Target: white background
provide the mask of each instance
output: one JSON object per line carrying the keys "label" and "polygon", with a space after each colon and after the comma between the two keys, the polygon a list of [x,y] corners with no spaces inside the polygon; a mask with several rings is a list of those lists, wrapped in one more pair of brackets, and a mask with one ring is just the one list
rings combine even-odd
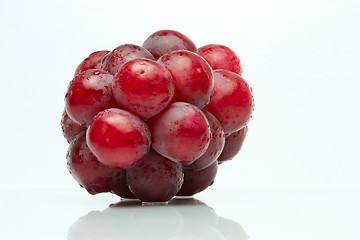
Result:
{"label": "white background", "polygon": [[199,46],[211,43],[220,43],[228,46],[238,53],[244,69],[243,76],[253,88],[255,103],[255,110],[249,126],[248,136],[239,155],[232,161],[220,166],[213,189],[293,189],[331,189],[348,188],[359,193],[360,181],[360,156],[359,152],[360,118],[359,104],[360,100],[360,2],[353,0],[314,0],[292,1],[278,0],[232,1],[228,0],[216,1],[152,1],[78,0],[74,1],[0,0],[0,105],[1,109],[0,126],[0,189],[71,189],[75,191],[82,191],[66,170],[66,156],[67,144],[61,133],[60,123],[66,88],[77,65],[93,51],[106,49],[110,50],[123,43],[134,43],[140,45],[152,32],[162,29],[173,29],[183,32]]}

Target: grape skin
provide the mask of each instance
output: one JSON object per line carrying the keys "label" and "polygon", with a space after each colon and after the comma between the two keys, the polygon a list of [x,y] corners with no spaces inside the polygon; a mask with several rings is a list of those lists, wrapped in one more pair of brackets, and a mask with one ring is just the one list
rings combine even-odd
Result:
{"label": "grape skin", "polygon": [[151,150],[142,163],[126,171],[126,179],[129,187],[133,194],[141,200],[145,202],[164,202],[168,201],[174,197],[181,187],[183,183],[183,174],[181,164],[172,161]]}

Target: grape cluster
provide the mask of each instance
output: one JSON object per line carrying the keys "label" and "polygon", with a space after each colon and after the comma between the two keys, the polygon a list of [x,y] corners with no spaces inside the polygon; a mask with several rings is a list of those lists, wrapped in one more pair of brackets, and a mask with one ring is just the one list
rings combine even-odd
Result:
{"label": "grape cluster", "polygon": [[212,184],[217,173],[218,165],[233,158],[239,152],[247,132],[247,126],[252,114],[254,103],[251,87],[241,76],[242,68],[238,56],[228,47],[216,43],[197,48],[191,39],[178,31],[170,30],[160,30],[150,35],[141,46],[133,44],[123,44],[110,51],[97,51],[92,53],[78,65],[66,91],[65,106],[61,121],[63,135],[70,144],[67,154],[67,162],[69,171],[76,181],[91,194],[110,192],[124,198],[140,199],[145,202],[167,202],[175,196],[191,196],[205,189]]}

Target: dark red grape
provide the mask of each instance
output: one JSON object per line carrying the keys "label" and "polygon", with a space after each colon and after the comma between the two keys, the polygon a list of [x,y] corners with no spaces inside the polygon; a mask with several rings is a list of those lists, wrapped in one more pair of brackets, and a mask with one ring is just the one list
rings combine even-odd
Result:
{"label": "dark red grape", "polygon": [[218,165],[217,161],[216,161],[208,167],[204,169],[200,170],[196,170],[186,169],[183,170],[184,174],[184,182],[181,188],[177,194],[177,196],[191,196],[204,190],[211,185],[212,185],[217,173]]}
{"label": "dark red grape", "polygon": [[175,89],[175,94],[173,102],[187,102],[197,106],[200,108],[204,107],[210,100],[211,94],[213,93],[214,85],[213,72],[209,64],[198,54],[185,50],[179,50],[168,53],[162,56],[158,61],[166,67],[170,72],[173,78]]}
{"label": "dark red grape", "polygon": [[133,44],[124,44],[117,47],[113,50],[105,57],[103,62],[102,65],[102,69],[106,71],[107,71],[113,75],[115,75],[120,67],[128,61],[137,58],[146,58],[155,60],[151,53],[146,49],[140,46]]}
{"label": "dark red grape", "polygon": [[120,107],[131,112],[144,119],[147,119],[157,114],[170,104],[171,101],[174,94],[174,87],[171,75],[168,70],[157,62],[150,59],[138,58],[129,61],[122,66],[114,77],[113,92],[116,100]]}
{"label": "dark red grape", "polygon": [[132,192],[130,190],[127,184],[126,177],[126,171],[125,169],[123,170],[118,170],[119,172],[118,177],[114,185],[111,190],[111,193],[115,194],[122,198],[129,199],[136,199],[136,198]]}
{"label": "dark red grape", "polygon": [[223,150],[218,158],[218,160],[219,164],[225,161],[231,160],[232,158],[236,156],[241,149],[242,146],[246,136],[248,129],[247,125],[244,128],[228,135],[225,138],[225,145]]}
{"label": "dark red grape", "polygon": [[169,53],[176,50],[188,50],[194,52],[198,51],[196,47],[192,40],[183,34],[177,31],[171,30],[161,30],[152,34],[147,38],[143,44],[143,47],[150,51],[150,52],[156,59],[160,58],[163,54]]}
{"label": "dark red grape", "polygon": [[71,174],[77,182],[91,194],[95,194],[105,192],[109,192],[113,187],[117,181],[120,173],[119,170],[107,167],[97,160],[90,150],[86,142],[85,132],[82,132],[70,145],[67,154],[67,163],[68,169]]}
{"label": "dark red grape", "polygon": [[60,122],[62,129],[63,136],[64,136],[68,143],[69,143],[76,138],[77,135],[86,130],[86,127],[80,125],[71,119],[68,115],[65,109],[64,110],[62,116],[61,122]]}
{"label": "dark red grape", "polygon": [[90,69],[101,69],[102,65],[102,61],[105,55],[109,53],[111,51],[105,50],[101,51],[97,51],[92,53],[85,59],[79,64],[75,71],[75,76],[80,73]]}
{"label": "dark red grape", "polygon": [[137,166],[127,169],[126,173],[128,186],[134,195],[144,202],[164,202],[168,201],[176,195],[183,183],[183,174],[181,164],[171,161],[152,150],[150,151],[143,161]]}
{"label": "dark red grape", "polygon": [[201,110],[192,104],[181,102],[177,102],[172,104],[162,112],[150,119],[148,122],[152,135],[153,142],[152,143],[152,147],[160,154],[174,161],[180,162],[184,164],[190,164],[204,154],[209,144],[211,137],[210,127],[205,115]]}
{"label": "dark red grape", "polygon": [[142,120],[136,116],[124,110],[112,108],[113,109],[108,109],[101,112],[94,118],[87,131],[87,144],[98,160],[104,164],[114,168],[126,169],[135,165],[144,158],[150,149],[151,141],[151,136],[147,124]]}

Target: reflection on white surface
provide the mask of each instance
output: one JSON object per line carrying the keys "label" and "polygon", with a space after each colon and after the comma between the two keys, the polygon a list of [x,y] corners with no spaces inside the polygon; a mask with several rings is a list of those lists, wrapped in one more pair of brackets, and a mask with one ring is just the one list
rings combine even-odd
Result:
{"label": "reflection on white surface", "polygon": [[111,205],[103,211],[92,211],[81,217],[69,228],[68,235],[68,240],[111,240],[115,239],[130,240],[152,240],[150,239],[184,240],[244,240],[249,238],[239,223],[232,220],[223,218],[217,215],[213,209],[202,202],[192,198],[186,199],[175,199],[164,205],[142,205],[140,201],[123,200],[116,204]]}

